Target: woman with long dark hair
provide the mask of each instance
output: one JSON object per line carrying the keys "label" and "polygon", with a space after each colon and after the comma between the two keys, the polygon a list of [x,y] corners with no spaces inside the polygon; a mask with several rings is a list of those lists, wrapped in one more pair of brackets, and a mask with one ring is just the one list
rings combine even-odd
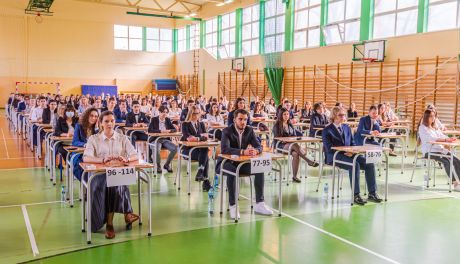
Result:
{"label": "woman with long dark hair", "polygon": [[[299,145],[298,143],[285,143],[279,142],[278,147],[288,150],[291,146],[292,165],[293,173],[292,181],[299,183],[302,181],[297,177],[300,163],[300,158],[306,161],[309,166],[317,167],[319,164],[307,158],[306,154]],[[276,123],[274,125],[273,130],[274,138],[279,137],[292,137],[297,136],[302,133],[298,131],[293,127],[290,121],[290,116],[289,111],[285,108],[280,108]],[[278,143],[275,139],[275,147],[277,143]]]}

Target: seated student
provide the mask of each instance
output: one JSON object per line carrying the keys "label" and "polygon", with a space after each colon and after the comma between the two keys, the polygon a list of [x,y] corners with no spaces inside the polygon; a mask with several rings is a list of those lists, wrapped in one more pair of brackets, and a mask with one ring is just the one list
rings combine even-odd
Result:
{"label": "seated student", "polygon": [[322,102],[323,107],[324,111],[323,111],[325,116],[326,116],[327,119],[330,119],[331,112],[327,107],[326,102]]}
{"label": "seated student", "polygon": [[[350,127],[342,122],[346,122],[346,114],[344,109],[339,107],[334,107],[331,113],[331,121],[332,123],[325,128],[322,135],[325,153],[326,164],[332,165],[335,152],[331,147],[346,146],[353,146],[355,145]],[[375,176],[375,169],[374,164],[367,164],[365,157],[359,156],[356,161],[355,171],[354,204],[363,205],[368,202],[360,197],[360,170],[364,170],[367,185],[369,193],[368,196],[368,201],[379,203],[382,201],[377,194],[377,188]],[[352,153],[345,153],[341,152],[337,154],[336,159],[338,160],[352,163],[354,156]],[[349,171],[350,184],[352,181],[352,166],[337,163],[336,165],[341,168]]]}
{"label": "seated student", "polygon": [[[195,105],[189,106],[189,112],[186,119],[182,124],[182,134],[181,141],[188,141],[192,142],[207,141],[208,137],[204,123],[199,121],[199,119],[202,113],[200,107]],[[203,191],[208,191],[211,187],[208,176],[208,164],[209,166],[208,148],[200,148],[193,151],[191,158],[193,160],[198,160],[199,165],[197,173],[194,181],[203,181]],[[183,154],[188,154],[191,149],[187,147],[183,147]]]}
{"label": "seated student", "polygon": [[[145,114],[140,111],[140,105],[138,101],[133,101],[132,104],[132,109],[133,111],[129,113],[128,114],[126,118],[126,127],[147,127],[149,123],[149,119],[147,118]],[[128,131],[127,134],[128,136],[132,136],[132,144],[135,145],[136,140],[147,141],[148,137],[147,134],[142,131]]]}
{"label": "seated student", "polygon": [[257,95],[254,100],[255,101],[250,102],[250,110],[253,111],[255,107],[256,103],[260,102],[259,101],[259,97]]}
{"label": "seated student", "polygon": [[398,117],[392,109],[391,106],[390,102],[387,101],[385,104],[386,108],[386,113],[388,120],[392,122],[400,120],[399,119]]}
{"label": "seated student", "polygon": [[[254,107],[254,108],[252,112],[252,117],[255,118],[268,118],[268,114],[263,111],[262,102],[257,102]],[[252,122],[252,126],[261,130],[262,131],[268,131],[268,128],[264,123],[260,122]]]}
{"label": "seated student", "polygon": [[301,111],[301,115],[300,120],[305,121],[309,121],[311,117],[313,114],[313,110],[312,105],[310,101],[306,101],[304,107]]}
{"label": "seated student", "polygon": [[109,111],[114,112],[117,107],[117,103],[115,98],[111,97],[112,98],[109,98],[107,105],[107,111]]}
{"label": "seated student", "polygon": [[[393,122],[389,119],[387,111],[386,106],[385,104],[378,104],[377,108],[378,110],[378,114],[377,123],[378,121],[380,128],[381,126],[381,132],[386,133],[384,132],[389,132],[389,127],[393,125]],[[397,156],[394,152],[394,148],[395,148],[394,144],[396,143],[396,139],[390,139],[389,142],[393,144],[390,144],[390,148],[391,150],[389,154],[391,156]],[[384,139],[382,139],[378,142],[380,142]]]}
{"label": "seated student", "polygon": [[[234,120],[231,125],[223,130],[221,145],[222,154],[251,156],[255,156],[262,152],[262,148],[252,127],[246,124],[250,114],[244,109],[239,109],[234,111]],[[254,184],[256,200],[256,204],[254,208],[255,213],[266,215],[271,215],[274,213],[264,204],[264,174],[262,173],[255,174]],[[227,184],[230,208],[230,216],[232,219],[236,219],[240,218],[239,212],[236,211],[235,199],[237,199],[235,191],[235,177],[227,175]],[[235,171],[239,163],[226,161],[223,168],[230,171]],[[240,173],[246,174],[250,174],[250,164],[245,164],[240,168]],[[221,159],[219,159],[216,166],[217,172],[220,172]]]}
{"label": "seated student", "polygon": [[[450,138],[447,136],[439,129],[435,126],[436,114],[434,110],[428,109],[425,110],[422,118],[422,122],[419,127],[418,132],[421,143],[421,150],[423,155],[427,158],[430,151],[434,154],[439,154],[448,155],[448,157],[442,157],[435,155],[431,155],[431,159],[435,160],[442,163],[447,175],[450,175],[450,153],[449,149],[443,146],[429,143],[433,141],[442,142],[453,142],[457,140],[454,138]],[[452,173],[453,179],[452,178],[454,188],[456,191],[460,191],[460,159],[454,155],[453,164],[454,169]]]}
{"label": "seated student", "polygon": [[93,105],[94,108],[96,108],[99,114],[99,116],[102,112],[107,111],[107,108],[104,107],[102,103],[102,100],[100,98],[96,98],[95,103]]}
{"label": "seated student", "polygon": [[[78,117],[75,108],[71,105],[67,105],[64,110],[64,114],[58,118],[54,131],[54,135],[56,136],[65,137],[73,137],[75,131],[75,127],[78,121]],[[58,153],[60,153],[64,160],[67,156],[67,151],[65,150],[63,144],[59,145],[57,149]]]}
{"label": "seated student", "polygon": [[150,115],[151,111],[151,107],[153,107],[148,103],[147,98],[142,98],[141,101],[141,106],[140,111],[145,114],[148,115]]}
{"label": "seated student", "polygon": [[[86,147],[87,139],[92,135],[96,134],[97,130],[97,125],[99,114],[95,108],[89,108],[79,117],[79,122],[75,125],[75,129],[72,140],[72,146],[81,147]],[[73,165],[74,170],[73,171],[74,177],[81,181],[81,177],[83,172],[82,168],[78,164],[83,161],[81,156],[75,159]]]}
{"label": "seated student", "polygon": [[[223,118],[220,114],[219,106],[217,103],[213,103],[211,106],[209,113],[206,115],[206,119],[209,127],[214,126],[223,126],[224,124],[224,120]],[[216,139],[221,140],[222,130],[219,129],[215,130],[211,128],[208,131],[210,135],[214,135],[215,132]]]}
{"label": "seated student", "polygon": [[154,106],[152,107],[151,114],[151,115],[149,116],[154,117],[159,115],[159,106],[160,108],[163,104],[162,103],[162,99],[161,97],[157,97],[154,102]]}
{"label": "seated student", "polygon": [[269,114],[274,114],[276,113],[276,109],[275,102],[273,98],[270,98],[269,102],[265,107],[265,112],[267,112]]}
{"label": "seated student", "polygon": [[[149,133],[171,133],[177,131],[175,127],[167,116],[169,111],[166,106],[160,106],[158,110],[159,110],[159,115],[151,119],[148,130]],[[171,162],[175,156],[177,152],[177,146],[172,142],[170,138],[162,138],[157,141],[161,147],[156,148],[156,164],[158,173],[162,173],[161,164],[161,160],[160,151],[162,147],[167,149],[169,152],[166,162],[163,167],[166,170],[170,173],[174,172],[173,171],[170,165]],[[152,142],[157,138],[152,138],[151,140]]]}
{"label": "seated student", "polygon": [[[276,122],[273,127],[274,138],[279,137],[287,137],[302,136],[301,132],[296,130],[291,123],[289,117],[289,111],[285,108],[280,108],[279,115]],[[306,154],[297,143],[279,143],[278,147],[283,149],[288,150],[291,145],[293,145],[291,149],[292,161],[293,174],[292,181],[299,183],[302,181],[297,177],[300,163],[300,158],[306,161],[310,166],[317,167],[319,164],[307,158]],[[277,143],[275,139],[275,147]]]}
{"label": "seated student", "polygon": [[291,107],[291,109],[294,115],[296,115],[300,114],[301,110],[300,105],[299,107],[298,101],[299,100],[295,99],[294,98],[293,103]]}
{"label": "seated student", "polygon": [[[376,105],[372,105],[369,109],[368,115],[361,117],[358,126],[357,130],[354,134],[354,140],[356,145],[360,146],[364,144],[364,138],[363,134],[376,136],[381,133],[381,129],[378,120],[378,113]],[[372,144],[379,145],[379,143],[373,138],[367,138],[366,141],[367,144]]]}
{"label": "seated student", "polygon": [[187,103],[186,107],[184,107],[180,115],[180,121],[183,122],[185,121],[187,116],[189,112],[189,110],[191,107],[191,106],[195,105],[195,101],[191,99],[189,99],[188,101],[187,99]]}
{"label": "seated student", "polygon": [[349,119],[353,118],[357,118],[358,116],[358,112],[357,112],[355,103],[352,102],[350,105],[349,109],[347,111],[347,116]]}
{"label": "seated student", "polygon": [[292,106],[289,100],[288,99],[284,99],[283,102],[284,103],[277,108],[276,116],[278,116],[281,109],[284,108],[288,110],[289,111],[290,119],[292,123],[296,123],[297,120],[294,117],[294,113],[292,109],[291,108]]}
{"label": "seated student", "polygon": [[320,136],[322,132],[321,131],[315,132],[319,128],[325,128],[328,124],[329,122],[327,118],[324,114],[324,108],[322,103],[315,103],[313,107],[313,114],[310,119],[310,126],[309,135],[310,137],[314,137],[316,132],[316,135]]}
{"label": "seated student", "polygon": [[[233,109],[228,115],[227,125],[230,126],[233,124],[234,118],[234,111],[241,109],[245,110],[246,106],[246,103],[244,98],[240,97],[238,97],[235,101]],[[252,124],[252,123],[249,116],[248,117],[247,123],[250,127]]]}
{"label": "seated student", "polygon": [[[176,100],[171,100],[171,107],[169,108],[169,112],[168,117],[172,119],[175,118],[179,118],[179,121],[181,115],[182,109],[178,107],[178,104]],[[173,124],[178,124],[180,123],[176,120],[177,121],[173,121]]]}
{"label": "seated student", "polygon": [[116,123],[122,123],[126,121],[127,116],[129,112],[127,108],[127,103],[125,100],[121,100],[120,99],[119,104],[117,109],[116,107],[113,113],[114,114],[116,119]]}
{"label": "seated student", "polygon": [[211,97],[208,104],[206,104],[206,113],[209,113],[211,108],[212,104],[218,104],[218,102],[217,98],[213,98]]}
{"label": "seated student", "polygon": [[[105,237],[112,240],[115,236],[113,224],[114,213],[119,213],[123,214],[128,231],[131,227],[132,223],[138,220],[139,216],[133,214],[129,188],[126,186],[107,187],[106,176],[93,177],[91,193],[93,204],[89,205],[92,214],[92,218],[87,220],[92,222],[91,229],[87,232],[97,232],[106,223],[106,232]],[[115,118],[112,112],[106,111],[101,114],[99,121],[102,132],[91,136],[88,140],[83,156],[83,161],[90,163],[99,163],[116,166],[138,160],[137,154],[134,148],[127,138],[114,130],[115,124]]]}
{"label": "seated student", "polygon": [[91,107],[89,103],[89,99],[87,97],[83,96],[82,96],[80,100],[80,103],[78,109],[78,115],[84,114],[82,113],[86,111],[86,109],[87,109]]}
{"label": "seated student", "polygon": [[438,112],[435,106],[431,104],[429,104],[428,106],[427,104],[427,109],[433,110],[435,113],[436,118],[435,119],[435,127],[438,129],[443,130],[447,130],[447,127],[443,124],[442,123],[438,117]]}

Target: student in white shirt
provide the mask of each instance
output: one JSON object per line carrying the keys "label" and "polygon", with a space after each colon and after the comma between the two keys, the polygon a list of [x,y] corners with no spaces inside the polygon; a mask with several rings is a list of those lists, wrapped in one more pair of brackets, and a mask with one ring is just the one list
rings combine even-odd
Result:
{"label": "student in white shirt", "polygon": [[216,103],[212,103],[209,112],[206,116],[206,119],[208,123],[209,131],[208,131],[210,135],[216,135],[216,139],[221,140],[222,132],[219,128],[216,132],[216,130],[211,128],[213,126],[220,125],[218,126],[223,126],[224,124],[224,120],[222,116],[220,114],[219,105]]}
{"label": "student in white shirt", "polygon": [[[433,110],[427,109],[424,113],[421,124],[418,131],[421,143],[421,151],[426,158],[431,149],[431,158],[442,163],[445,170],[448,175],[450,175],[450,154],[449,149],[437,144],[433,144],[429,143],[433,141],[440,142],[452,142],[456,141],[456,138],[450,138],[444,134],[443,134],[441,130],[436,128],[435,125],[436,114]],[[453,174],[453,179],[452,179],[455,190],[460,191],[460,182],[459,178],[460,174],[460,161],[454,154],[453,165],[454,169]],[[449,158],[445,157],[441,157],[433,154],[439,154],[448,155]]]}
{"label": "student in white shirt", "polygon": [[178,105],[177,101],[173,99],[170,103],[171,107],[170,106],[168,117],[171,118],[180,118],[180,117],[182,110],[182,109],[178,107]]}

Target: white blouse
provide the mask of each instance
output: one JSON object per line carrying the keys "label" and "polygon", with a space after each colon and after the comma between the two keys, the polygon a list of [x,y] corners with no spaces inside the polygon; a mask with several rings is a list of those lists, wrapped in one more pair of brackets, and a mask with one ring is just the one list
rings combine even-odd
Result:
{"label": "white blouse", "polygon": [[171,118],[178,117],[181,115],[182,109],[180,108],[176,108],[175,112],[171,107],[169,110],[169,115],[167,115]]}
{"label": "white blouse", "polygon": [[431,148],[431,152],[436,152],[445,154],[449,153],[447,152],[449,151],[442,146],[435,144],[434,145],[430,144],[431,141],[435,141],[439,139],[443,139],[448,138],[447,136],[443,134],[441,130],[432,128],[428,128],[428,127],[422,124],[419,127],[418,133],[420,138],[421,144],[421,150],[424,156],[426,154],[430,151]]}
{"label": "white blouse", "polygon": [[90,157],[105,158],[111,156],[117,156],[128,157],[136,154],[136,151],[131,143],[127,137],[115,131],[111,138],[107,138],[104,133],[95,134],[89,137],[83,156]]}
{"label": "white blouse", "polygon": [[151,105],[147,105],[149,104],[145,105],[141,105],[140,107],[140,110],[142,113],[149,114],[151,110],[149,109],[151,109]]}
{"label": "white blouse", "polygon": [[208,114],[206,115],[206,119],[209,125],[211,125],[211,123],[219,123],[220,125],[224,125],[224,121],[223,117],[219,114],[220,115],[215,116]]}

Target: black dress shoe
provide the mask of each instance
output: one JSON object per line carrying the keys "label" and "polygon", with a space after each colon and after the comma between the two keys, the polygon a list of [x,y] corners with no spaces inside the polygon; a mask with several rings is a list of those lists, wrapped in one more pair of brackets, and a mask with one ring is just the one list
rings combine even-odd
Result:
{"label": "black dress shoe", "polygon": [[202,184],[202,187],[204,192],[208,192],[211,188],[211,185],[209,180],[207,179],[205,179]]}
{"label": "black dress shoe", "polygon": [[166,164],[162,167],[166,170],[167,170],[168,173],[172,173],[173,171],[169,164],[168,165]]}
{"label": "black dress shoe", "polygon": [[196,181],[198,181],[199,182],[204,180],[203,170],[201,169],[199,169],[196,175],[195,180]]}
{"label": "black dress shoe", "polygon": [[360,195],[358,194],[357,193],[354,197],[354,203],[360,205],[364,205],[368,202],[366,200],[362,199]]}
{"label": "black dress shoe", "polygon": [[301,183],[301,180],[299,178],[295,177],[292,178],[293,182],[297,183]]}
{"label": "black dress shoe", "polygon": [[395,157],[398,155],[393,152],[389,152],[389,156]]}
{"label": "black dress shoe", "polygon": [[377,193],[369,193],[368,197],[368,201],[370,201],[376,203],[381,203],[382,201],[382,200],[378,195]]}
{"label": "black dress shoe", "polygon": [[319,165],[319,163],[314,161],[309,160],[308,162],[307,160],[307,164],[312,167],[318,167]]}
{"label": "black dress shoe", "polygon": [[157,173],[162,174],[162,171],[161,166],[158,166],[157,169]]}

